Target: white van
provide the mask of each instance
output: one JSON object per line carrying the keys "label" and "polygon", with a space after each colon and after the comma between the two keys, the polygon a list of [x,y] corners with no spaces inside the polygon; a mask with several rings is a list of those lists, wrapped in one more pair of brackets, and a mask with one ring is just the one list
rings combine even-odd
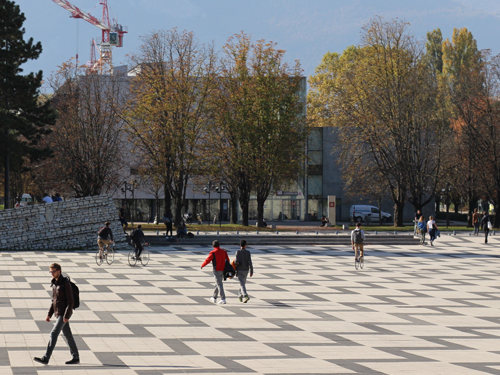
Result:
{"label": "white van", "polygon": [[[380,213],[378,207],[374,206],[366,205],[353,205],[350,209],[350,217],[353,222],[362,222],[366,223],[367,220],[374,224],[378,224],[379,222]],[[390,222],[392,218],[391,214],[385,212],[381,212],[382,225],[386,223],[386,222]]]}
{"label": "white van", "polygon": [[32,197],[30,194],[25,194],[27,193],[23,194],[21,199],[20,206],[23,207],[27,206],[27,205],[32,203],[33,202]]}

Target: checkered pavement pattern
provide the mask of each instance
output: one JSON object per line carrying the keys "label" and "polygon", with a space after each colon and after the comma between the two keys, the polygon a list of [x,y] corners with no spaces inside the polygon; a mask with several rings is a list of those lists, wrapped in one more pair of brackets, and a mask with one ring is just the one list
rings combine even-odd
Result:
{"label": "checkered pavement pattern", "polygon": [[[238,281],[234,279],[225,282],[227,305],[220,305],[209,302],[213,289],[211,266],[199,269],[211,248],[182,246],[150,248],[151,260],[147,267],[127,265],[127,252],[117,252],[113,265],[96,266],[94,252],[46,251],[0,251],[0,374],[100,374],[268,374],[500,374],[500,262],[499,237],[491,236],[489,245],[484,245],[482,238],[463,236],[438,238],[434,246],[365,246],[365,269],[355,271],[353,251],[349,248],[322,246],[249,246],[256,272],[247,285],[251,300],[244,305],[237,300]],[[48,266],[56,261],[80,288],[82,304],[70,321],[81,356],[81,364],[70,366],[63,363],[72,357],[61,335],[48,367],[32,361],[33,356],[43,356],[52,324],[44,321],[50,302],[50,278]],[[226,247],[222,244],[233,259],[236,247]]]}

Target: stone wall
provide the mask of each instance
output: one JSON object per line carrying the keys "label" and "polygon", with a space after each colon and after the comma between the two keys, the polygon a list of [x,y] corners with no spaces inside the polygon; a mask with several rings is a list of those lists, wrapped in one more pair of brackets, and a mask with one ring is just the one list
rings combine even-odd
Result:
{"label": "stone wall", "polygon": [[127,249],[126,238],[120,223],[117,209],[110,194],[97,196],[73,199],[68,201],[33,205],[0,211],[0,249],[31,249],[35,250],[76,249],[97,249],[97,233],[106,221],[110,221],[116,245],[115,250]]}

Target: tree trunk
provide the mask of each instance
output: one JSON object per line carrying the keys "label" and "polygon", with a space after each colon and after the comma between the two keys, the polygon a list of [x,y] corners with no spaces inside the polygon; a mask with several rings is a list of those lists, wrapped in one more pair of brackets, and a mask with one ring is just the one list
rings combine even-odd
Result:
{"label": "tree trunk", "polygon": [[257,226],[260,227],[264,227],[264,219],[263,214],[264,216],[264,207],[265,201],[266,199],[258,194],[257,197],[257,224],[258,222]]}
{"label": "tree trunk", "polygon": [[164,186],[164,214],[170,214],[171,216],[171,196],[166,183]]}
{"label": "tree trunk", "polygon": [[435,208],[436,216],[440,211],[440,205],[441,201],[440,196],[438,193],[435,198]]}
{"label": "tree trunk", "polygon": [[500,226],[500,205],[497,201],[497,203],[494,203],[494,207],[495,213],[493,227],[495,228],[499,228]]}
{"label": "tree trunk", "polygon": [[237,224],[238,222],[238,211],[237,207],[238,201],[238,196],[237,192],[230,192],[231,209],[230,222],[232,224]]}
{"label": "tree trunk", "polygon": [[396,227],[400,227],[404,226],[403,219],[403,211],[405,203],[406,202],[395,201],[394,208],[394,226]]}
{"label": "tree trunk", "polygon": [[241,196],[240,197],[240,206],[242,210],[242,225],[244,226],[248,226],[249,224],[249,219],[248,221],[249,213],[249,201],[247,200],[243,200]]}

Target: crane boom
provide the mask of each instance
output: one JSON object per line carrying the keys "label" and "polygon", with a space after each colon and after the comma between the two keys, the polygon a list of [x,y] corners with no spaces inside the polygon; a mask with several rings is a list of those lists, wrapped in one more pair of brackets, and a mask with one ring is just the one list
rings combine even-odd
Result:
{"label": "crane boom", "polygon": [[70,12],[72,18],[81,18],[99,28],[103,30],[108,30],[111,28],[105,24],[95,17],[81,10],[66,0],[51,0]]}

